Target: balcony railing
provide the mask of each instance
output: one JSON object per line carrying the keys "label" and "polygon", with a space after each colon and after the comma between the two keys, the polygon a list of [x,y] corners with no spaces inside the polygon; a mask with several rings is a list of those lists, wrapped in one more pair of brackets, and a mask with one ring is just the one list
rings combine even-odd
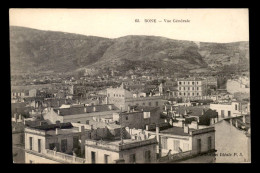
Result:
{"label": "balcony railing", "polygon": [[160,158],[159,157],[158,162],[164,162],[175,161],[179,160],[192,156],[193,152],[192,154],[192,150],[184,152],[174,154],[167,156],[169,155]]}
{"label": "balcony railing", "polygon": [[85,163],[85,159],[70,155],[64,153],[58,152],[52,150],[46,149],[46,152],[43,154],[47,154],[46,155],[55,159],[57,159],[65,162],[72,163]]}

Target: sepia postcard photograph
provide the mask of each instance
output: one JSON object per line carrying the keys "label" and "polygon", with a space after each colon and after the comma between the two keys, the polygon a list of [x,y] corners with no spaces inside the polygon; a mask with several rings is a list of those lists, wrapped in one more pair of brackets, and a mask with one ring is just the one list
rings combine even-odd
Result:
{"label": "sepia postcard photograph", "polygon": [[251,163],[250,79],[249,26],[249,8],[213,8],[125,9],[27,8],[9,8],[11,107],[12,143],[12,156],[14,164],[133,164],[228,163]]}

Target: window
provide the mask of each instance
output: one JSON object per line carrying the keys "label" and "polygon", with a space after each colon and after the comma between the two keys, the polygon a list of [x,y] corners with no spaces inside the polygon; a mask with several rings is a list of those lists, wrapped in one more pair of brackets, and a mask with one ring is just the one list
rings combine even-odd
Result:
{"label": "window", "polygon": [[236,103],[235,108],[236,111],[238,107]]}
{"label": "window", "polygon": [[33,148],[33,138],[31,137],[29,137],[29,140],[30,150],[34,149]]}
{"label": "window", "polygon": [[197,139],[197,152],[200,153],[201,151],[201,139]]}
{"label": "window", "polygon": [[192,90],[194,90],[194,87],[192,87]]}
{"label": "window", "polygon": [[198,82],[197,83],[198,85]]}
{"label": "window", "polygon": [[104,157],[104,163],[108,163],[109,157],[110,156],[105,154]]}
{"label": "window", "polygon": [[61,139],[61,150],[62,152],[66,152],[67,148],[67,139],[63,139],[62,141]]}
{"label": "window", "polygon": [[188,93],[188,96],[190,96],[190,93]]}
{"label": "window", "polygon": [[92,151],[91,154],[91,163],[94,164],[96,163],[96,153]]}
{"label": "window", "polygon": [[188,84],[190,84],[189,81]]}
{"label": "window", "polygon": [[197,90],[199,90],[199,87],[197,87]]}
{"label": "window", "polygon": [[147,163],[151,162],[151,151],[149,150],[147,151],[145,151],[145,162]]}
{"label": "window", "polygon": [[181,87],[179,87],[179,90],[181,90]]}
{"label": "window", "polygon": [[182,93],[179,93],[179,95],[182,95]]}
{"label": "window", "polygon": [[126,120],[128,120],[128,116],[126,116]]}
{"label": "window", "polygon": [[180,85],[183,83],[179,82]]}
{"label": "window", "polygon": [[221,117],[224,118],[224,110],[221,110]]}
{"label": "window", "polygon": [[161,139],[161,148],[163,149],[167,149],[167,138],[163,137]]}
{"label": "window", "polygon": [[41,153],[41,139],[38,139],[38,152]]}
{"label": "window", "polygon": [[143,112],[144,116],[144,119],[149,118],[150,118],[150,112]]}
{"label": "window", "polygon": [[131,154],[130,156],[129,154],[129,162],[131,163],[135,163],[136,161],[136,155],[135,154]]}
{"label": "window", "polygon": [[180,141],[178,140],[174,140],[174,144],[173,148],[174,146],[174,151],[179,151],[180,143]]}
{"label": "window", "polygon": [[185,87],[183,87],[183,90],[185,90]]}
{"label": "window", "polygon": [[211,150],[212,146],[212,144],[211,141],[212,143],[211,137],[208,137],[208,150]]}
{"label": "window", "polygon": [[114,93],[114,98],[116,96]]}
{"label": "window", "polygon": [[156,106],[158,106],[159,105],[157,100],[156,102]]}
{"label": "window", "polygon": [[185,86],[185,81],[184,84]]}
{"label": "window", "polygon": [[194,93],[191,94],[194,96]]}
{"label": "window", "polygon": [[74,136],[73,139],[73,148],[78,148],[79,144],[79,140],[78,136]]}
{"label": "window", "polygon": [[188,87],[188,90],[190,90],[190,87]]}
{"label": "window", "polygon": [[197,93],[197,96],[199,96],[199,93]]}
{"label": "window", "polygon": [[151,102],[149,102],[149,106],[151,106]]}
{"label": "window", "polygon": [[184,97],[186,94],[187,93],[184,93]]}
{"label": "window", "polygon": [[194,85],[194,82],[192,82],[192,85]]}
{"label": "window", "polygon": [[142,104],[145,105],[145,103]]}
{"label": "window", "polygon": [[55,144],[54,143],[50,143],[49,145],[49,149],[52,150],[55,148]]}
{"label": "window", "polygon": [[231,115],[231,111],[228,111],[228,117],[232,116]]}

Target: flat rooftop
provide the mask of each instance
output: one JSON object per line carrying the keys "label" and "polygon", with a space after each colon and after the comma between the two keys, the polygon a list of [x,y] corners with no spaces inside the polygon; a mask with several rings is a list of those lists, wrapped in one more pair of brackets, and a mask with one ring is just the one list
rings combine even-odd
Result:
{"label": "flat rooftop", "polygon": [[[174,126],[165,130],[161,130],[160,133],[165,134],[175,135],[182,136],[190,136],[190,134],[188,133],[184,133],[184,128],[180,127],[176,127]],[[188,130],[191,131],[196,130],[191,128]]]}

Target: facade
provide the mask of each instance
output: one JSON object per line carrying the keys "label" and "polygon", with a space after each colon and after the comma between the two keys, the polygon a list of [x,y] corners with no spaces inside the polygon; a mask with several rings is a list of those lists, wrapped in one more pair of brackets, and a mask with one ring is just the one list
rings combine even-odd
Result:
{"label": "facade", "polygon": [[[134,128],[139,129],[145,129],[146,125],[155,124],[159,122],[160,122],[160,109],[157,107],[151,108],[153,107],[130,107],[129,105],[128,111],[127,111],[120,113],[114,113],[113,116],[113,121],[117,121],[121,125],[124,127]],[[121,117],[121,118],[119,117],[120,115]]]}
{"label": "facade", "polygon": [[[232,118],[224,120],[218,122],[213,125],[215,127],[216,131],[216,139],[215,143],[217,152],[216,153],[216,163],[250,163],[251,161],[251,143],[250,126],[249,128],[250,121],[245,117],[241,118],[241,117],[237,118]],[[240,120],[243,119],[242,121]]]}
{"label": "facade", "polygon": [[80,105],[75,107],[65,108],[50,108],[47,113],[43,116],[45,120],[49,120],[52,123],[56,123],[56,121],[65,122],[70,122],[75,123],[79,122],[83,123],[87,120],[92,117],[99,117],[110,116],[112,117],[114,112],[119,112],[119,111],[115,106],[110,104],[111,105],[98,105],[88,106]]}
{"label": "facade", "polygon": [[89,163],[95,164],[96,163],[128,163],[155,163],[156,161],[156,146],[157,142],[155,138],[150,139],[145,137],[137,140],[133,139],[124,139],[122,144],[122,140],[103,141],[90,140],[86,140],[85,149],[86,162]]}
{"label": "facade", "polygon": [[198,97],[206,95],[205,81],[201,79],[195,78],[189,78],[183,79],[179,78],[178,80],[177,78],[178,90],[178,96],[181,97]]}
{"label": "facade", "polygon": [[138,105],[141,106],[158,107],[162,107],[163,105],[163,97],[161,96],[154,96],[144,97],[144,94],[138,95],[139,97],[133,93],[125,89],[124,88],[123,83],[120,87],[116,88],[107,88],[107,104],[113,104],[119,109],[123,111],[127,111],[129,105],[130,106]]}
{"label": "facade", "polygon": [[158,142],[157,149],[158,158],[164,157],[170,154],[176,154],[185,153],[189,155],[195,155],[215,151],[215,131],[214,127],[206,127],[200,130],[197,124],[197,126],[192,123],[191,125],[186,125],[182,124],[182,126],[172,126],[165,129],[165,128],[157,126],[155,131],[149,130],[150,127],[147,126],[147,130],[143,130],[127,129],[131,135],[138,134],[144,134],[150,137],[156,137]]}
{"label": "facade", "polygon": [[248,114],[246,113],[250,112],[250,105],[246,102],[238,102],[234,101],[232,102],[228,102],[224,103],[218,102],[220,103],[214,103],[210,104],[210,109],[215,110],[218,112],[218,117],[221,119],[225,118],[241,116],[243,114]]}
{"label": "facade", "polygon": [[84,163],[84,159],[77,157],[73,153],[77,148],[77,154],[80,155],[84,152],[84,143],[78,141],[84,141],[87,135],[87,131],[83,128],[73,127],[71,123],[63,123],[59,124],[56,124],[39,126],[35,127],[25,127],[25,163]]}

